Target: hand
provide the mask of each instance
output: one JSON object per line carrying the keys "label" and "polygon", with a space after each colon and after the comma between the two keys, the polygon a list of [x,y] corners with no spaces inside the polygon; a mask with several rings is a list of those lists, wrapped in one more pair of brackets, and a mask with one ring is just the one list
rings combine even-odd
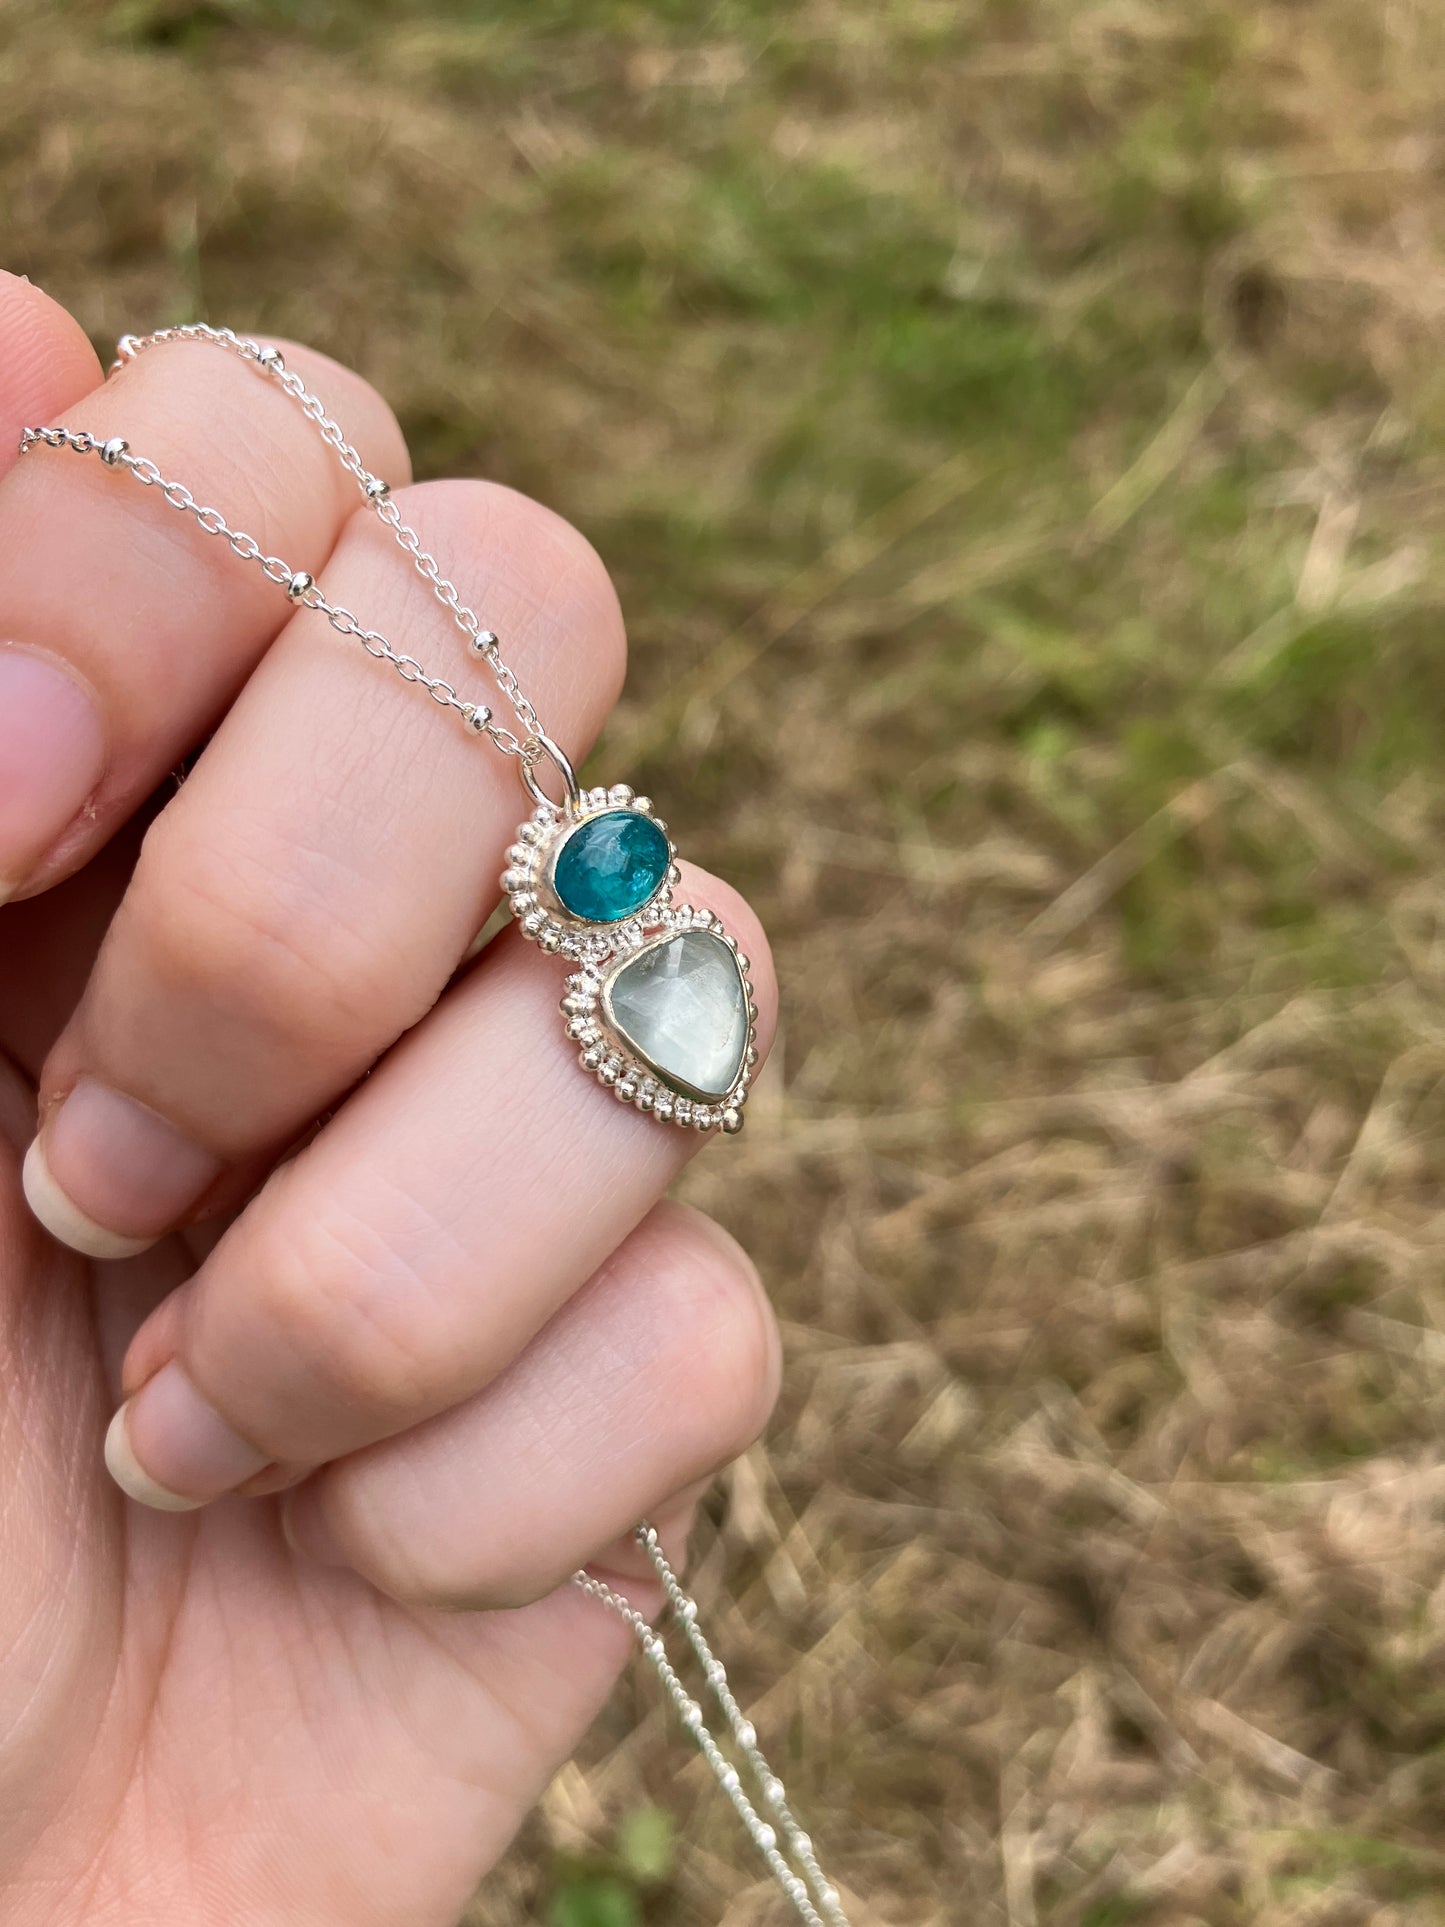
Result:
{"label": "hand", "polygon": [[[0,891],[0,1323],[0,1913],[8,1927],[448,1924],[596,1712],[630,1650],[627,1629],[565,1582],[589,1560],[652,1604],[626,1532],[650,1514],[676,1553],[701,1484],[761,1429],[776,1386],[777,1338],[753,1271],[733,1242],[697,1214],[657,1202],[698,1139],[619,1105],[579,1070],[557,1015],[562,969],[509,933],[454,975],[493,904],[504,850],[528,808],[511,766],[148,491],[64,452],[13,456],[22,423],[57,423],[120,436],[427,663],[487,677],[293,403],[238,359],[201,344],[157,348],[107,384],[76,323],[27,283],[0,275]],[[558,517],[502,487],[458,480],[411,487],[401,433],[378,395],[320,354],[282,345],[492,624],[557,737],[581,751],[604,720],[623,673],[622,621],[596,554]],[[724,885],[690,873],[685,895],[719,910],[753,960],[765,1044],[774,988],[755,919]],[[158,811],[147,804],[182,758],[215,731],[193,775]]]}

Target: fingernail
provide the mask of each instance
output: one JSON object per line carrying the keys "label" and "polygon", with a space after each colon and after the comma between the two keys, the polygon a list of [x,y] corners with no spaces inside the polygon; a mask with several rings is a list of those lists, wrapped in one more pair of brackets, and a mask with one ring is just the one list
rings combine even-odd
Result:
{"label": "fingernail", "polygon": [[25,1193],[32,1212],[55,1238],[90,1257],[115,1260],[144,1250],[193,1206],[221,1171],[221,1161],[151,1109],[93,1079],[82,1077],[47,1122],[43,1133],[30,1147],[24,1166]]}
{"label": "fingernail", "polygon": [[137,1502],[163,1510],[189,1510],[226,1494],[252,1478],[270,1463],[267,1457],[239,1436],[202,1396],[179,1364],[172,1360],[116,1412],[106,1437],[106,1465],[117,1484]]}
{"label": "fingernail", "polygon": [[105,748],[102,721],[88,692],[48,658],[13,645],[0,645],[0,903],[16,893],[76,816],[101,780]]}

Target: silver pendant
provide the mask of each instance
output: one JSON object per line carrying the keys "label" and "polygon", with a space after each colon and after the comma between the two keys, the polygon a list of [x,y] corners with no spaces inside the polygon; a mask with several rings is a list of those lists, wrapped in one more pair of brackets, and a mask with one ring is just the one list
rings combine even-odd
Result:
{"label": "silver pendant", "polygon": [[500,882],[524,936],[578,963],[560,1006],[584,1069],[642,1112],[686,1128],[737,1132],[756,1065],[756,1005],[746,957],[719,918],[705,909],[675,904],[676,852],[649,800],[623,785],[577,792],[560,808],[545,799],[519,828]]}

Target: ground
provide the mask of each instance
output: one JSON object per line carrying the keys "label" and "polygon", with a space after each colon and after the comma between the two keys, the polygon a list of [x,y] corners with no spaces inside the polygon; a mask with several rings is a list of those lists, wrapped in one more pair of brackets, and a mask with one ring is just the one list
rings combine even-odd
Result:
{"label": "ground", "polygon": [[[0,0],[0,225],[6,257],[75,308],[95,338],[190,316],[308,338],[361,367],[398,405],[421,472],[486,472],[545,498],[588,531],[615,573],[632,631],[630,690],[593,768],[658,797],[685,850],[746,888],[770,925],[785,987],[783,1040],[742,1139],[706,1158],[685,1188],[743,1237],[772,1285],[788,1339],[787,1393],[768,1441],[725,1480],[700,1541],[695,1581],[743,1692],[864,1927],[1421,1927],[1445,1921],[1445,1402],[1445,778],[1445,546],[1445,161],[1438,115],[1445,18],[1430,0],[593,0],[367,5],[331,0]],[[468,1918],[491,1927],[738,1927],[782,1918],[639,1672]]]}

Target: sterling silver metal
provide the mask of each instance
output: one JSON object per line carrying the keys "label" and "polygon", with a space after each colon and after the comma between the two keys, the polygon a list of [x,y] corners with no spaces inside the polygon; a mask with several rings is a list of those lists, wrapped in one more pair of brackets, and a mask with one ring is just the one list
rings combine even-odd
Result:
{"label": "sterling silver metal", "polygon": [[543,757],[555,763],[559,752],[545,737],[533,706],[500,653],[498,637],[484,626],[393,503],[389,483],[370,472],[337,423],[297,374],[287,369],[281,351],[225,330],[197,323],[121,337],[112,375],[152,347],[177,342],[204,342],[238,355],[278,384],[312,422],[345,471],[355,479],[364,501],[387,527],[477,653],[482,656],[521,728],[520,735],[493,720],[491,709],[462,697],[447,679],[428,675],[416,659],[395,648],[382,634],[364,627],[350,611],[332,603],[304,571],[295,571],[279,557],[265,555],[253,537],[231,528],[220,511],[199,504],[189,489],[164,477],[154,463],[134,454],[120,437],[101,442],[89,434],[58,427],[23,428],[20,453],[39,445],[97,455],[110,467],[124,471],[142,486],[155,487],[170,506],[193,517],[205,532],[224,539],[242,560],[255,563],[296,602],[323,615],[340,634],[355,638],[368,653],[391,664],[406,681],[417,684],[442,707],[454,709],[471,729],[487,735],[501,754],[520,759],[525,781]]}
{"label": "sterling silver metal", "polygon": [[[672,905],[675,866],[644,910],[610,935],[582,927],[547,892],[544,852],[591,809],[620,805],[650,812],[651,804],[624,786],[583,794],[568,756],[548,734],[500,650],[499,637],[484,626],[392,501],[389,483],[370,472],[341,429],[274,347],[202,323],[122,336],[111,375],[154,346],[184,341],[208,343],[240,357],[282,388],[309,418],[477,654],[485,662],[521,733],[496,722],[488,705],[465,695],[327,597],[308,571],[293,569],[141,456],[121,436],[104,439],[59,425],[23,428],[20,454],[41,446],[95,456],[108,468],[127,474],[262,571],[299,607],[312,610],[399,674],[517,763],[521,782],[538,809],[520,831],[503,882],[525,935],[580,962],[561,1006],[585,1067],[639,1109],[689,1128],[736,1132],[758,1055],[751,1029],[745,1066],[731,1095],[703,1105],[664,1088],[607,1035],[605,1013],[607,972],[639,948],[680,928],[711,928],[732,948],[748,998],[750,1024],[756,1017],[746,959],[710,912]],[[752,1796],[669,1659],[663,1639],[624,1594],[583,1569],[572,1576],[576,1586],[626,1622],[779,1887],[807,1927],[850,1927],[837,1893],[824,1877],[809,1836],[800,1828],[715,1655],[699,1628],[697,1605],[683,1590],[652,1527],[644,1521],[635,1532],[724,1718],[725,1729],[756,1786]],[[538,775],[544,763],[561,779],[561,802],[550,799]]]}
{"label": "sterling silver metal", "polygon": [[[686,1594],[663,1551],[655,1528],[644,1520],[634,1532],[664,1590],[670,1608],[723,1715],[727,1730],[756,1786],[752,1796],[709,1726],[702,1705],[689,1693],[668,1656],[664,1641],[649,1622],[623,1595],[585,1570],[574,1574],[574,1584],[624,1619],[660,1678],[684,1729],[690,1733],[780,1888],[809,1927],[850,1927],[837,1891],[824,1877],[811,1837],[800,1827],[787,1801],[785,1788],[758,1747],[756,1729],[743,1713],[731,1689],[724,1664],[716,1657],[700,1628],[696,1602]],[[757,1809],[759,1800],[774,1818],[767,1821]]]}

